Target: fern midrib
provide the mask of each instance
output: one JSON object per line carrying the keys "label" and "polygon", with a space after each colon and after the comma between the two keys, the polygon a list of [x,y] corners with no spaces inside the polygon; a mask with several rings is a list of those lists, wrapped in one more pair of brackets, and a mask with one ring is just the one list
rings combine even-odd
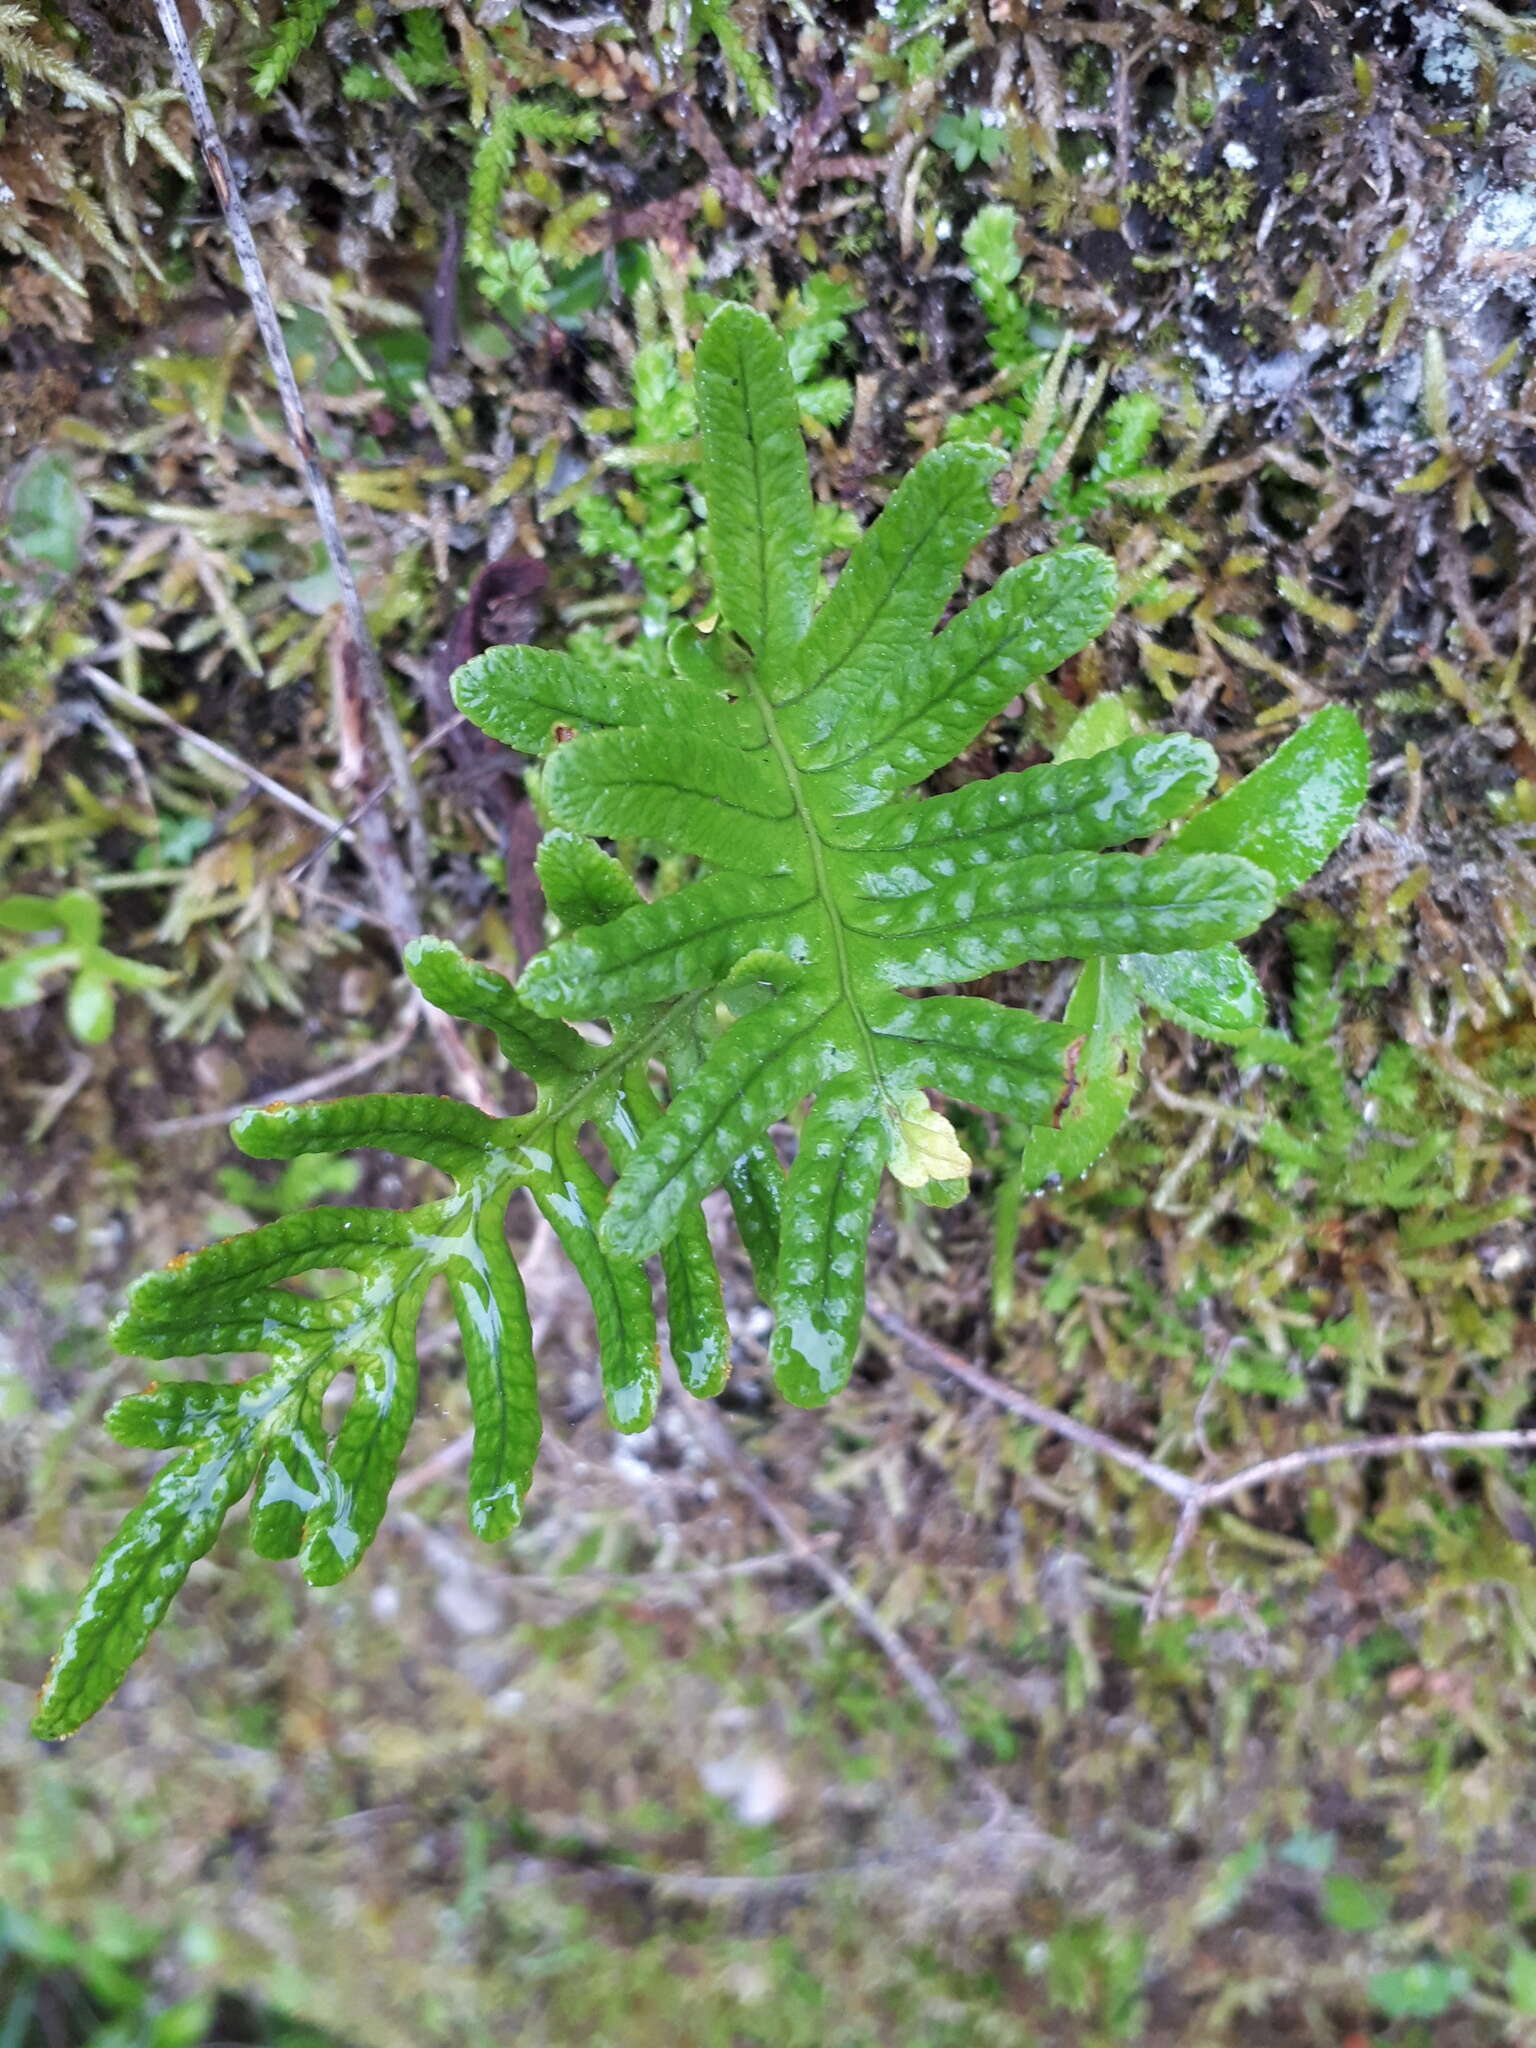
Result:
{"label": "fern midrib", "polygon": [[772,644],[767,600],[770,566],[767,538],[775,515],[766,497],[762,451],[763,443],[754,411],[752,380],[743,374],[741,353],[738,349],[738,374],[742,376],[747,436],[752,453],[752,472],[759,515],[754,525],[759,587],[763,602],[756,647],[757,659],[746,672],[746,684],[756,705],[769,746],[778,760],[809,855],[816,897],[823,907],[831,934],[837,984],[863,1044],[872,1081],[881,1097],[887,1096],[871,1032],[856,1000],[846,937],[828,881],[824,843],[805,797],[798,766],[780,729],[771,697],[762,682],[761,669],[770,660],[776,668],[785,651]]}
{"label": "fern midrib", "polygon": [[749,683],[762,720],[767,739],[781,767],[811,863],[814,891],[826,918],[831,937],[836,978],[840,996],[855,1024],[876,1093],[895,1114],[896,1106],[885,1083],[874,1036],[859,1002],[845,928],[830,882],[826,858],[828,849],[804,790],[800,770],[779,725],[774,707],[754,670]]}
{"label": "fern midrib", "polygon": [[506,1159],[513,1177],[529,1172],[518,1157],[546,1131],[553,1132],[574,1116],[578,1125],[593,1119],[595,1112],[583,1106],[615,1079],[622,1085],[624,1071],[636,1062],[648,1062],[660,1045],[684,1005],[701,1006],[708,990],[663,1005],[658,1014],[636,1040],[620,1045],[615,1039],[605,1051],[605,1057],[585,1075],[580,1083],[569,1095],[524,1117],[499,1119],[499,1128],[512,1142],[499,1156]]}

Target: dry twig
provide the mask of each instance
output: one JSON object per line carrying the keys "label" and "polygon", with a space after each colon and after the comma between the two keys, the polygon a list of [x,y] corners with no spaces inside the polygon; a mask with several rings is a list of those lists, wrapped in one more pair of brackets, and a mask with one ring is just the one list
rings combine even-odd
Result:
{"label": "dry twig", "polygon": [[882,1653],[917,1700],[941,1737],[963,1754],[969,1746],[963,1726],[938,1685],[895,1628],[888,1625],[840,1569],[800,1531],[766,1489],[712,1405],[689,1402],[682,1410],[688,1428],[787,1548],[795,1554]]}
{"label": "dry twig", "polygon": [[158,1121],[147,1126],[147,1135],[158,1138],[223,1127],[245,1111],[323,1098],[401,1055],[420,1026],[422,1011],[414,1001],[398,1028],[389,1037],[357,1057],[308,1080],[292,1084],[251,1101],[208,1112]]}
{"label": "dry twig", "polygon": [[[419,796],[412,779],[404,739],[390,701],[378,652],[369,627],[341,531],[333,495],[308,420],[242,196],[203,85],[176,0],[154,0],[182,93],[186,98],[274,376],[288,433],[303,470],[307,489],[336,581],[361,683],[406,824],[412,872],[419,881],[426,875],[431,855]],[[398,864],[392,839],[388,848]]]}
{"label": "dry twig", "polygon": [[139,716],[170,730],[185,744],[215,760],[327,835],[351,842],[353,835],[346,823],[335,818],[217,742],[189,728],[155,704],[122,685],[104,671],[92,664],[80,664],[78,672],[98,691]]}
{"label": "dry twig", "polygon": [[[334,821],[324,839],[289,870],[286,879],[296,884],[322,859],[337,840],[350,841],[355,827],[364,821],[390,793],[392,785],[387,779],[381,782],[342,820]],[[440,723],[411,749],[409,759],[413,765],[451,733],[467,723],[464,713],[457,713]]]}
{"label": "dry twig", "polygon": [[[383,923],[402,952],[421,929],[416,884],[428,874],[430,852],[425,823],[402,732],[395,716],[340,527],[333,495],[310,427],[245,207],[223,140],[216,125],[175,0],[155,0],[156,9],[217,195],[275,379],[290,439],[303,469],[308,493],[340,592],[347,639],[343,656],[369,709],[406,824],[410,858],[409,870],[380,811],[365,807],[356,817],[356,843],[374,890]],[[428,1022],[457,1094],[490,1114],[498,1108],[461,1033],[450,1020],[428,1009]],[[325,819],[328,832],[337,821]]]}
{"label": "dry twig", "polygon": [[871,1302],[870,1319],[900,1345],[910,1368],[944,1373],[987,1400],[1130,1471],[1180,1503],[1178,1526],[1147,1599],[1146,1614],[1150,1621],[1160,1612],[1173,1572],[1194,1539],[1205,1513],[1250,1491],[1332,1463],[1460,1451],[1484,1454],[1501,1450],[1536,1450],[1536,1430],[1436,1431],[1372,1436],[1303,1448],[1257,1461],[1227,1476],[1201,1481],[1147,1456],[1071,1416],[1049,1408],[990,1375],[947,1346],[916,1329],[891,1308]]}

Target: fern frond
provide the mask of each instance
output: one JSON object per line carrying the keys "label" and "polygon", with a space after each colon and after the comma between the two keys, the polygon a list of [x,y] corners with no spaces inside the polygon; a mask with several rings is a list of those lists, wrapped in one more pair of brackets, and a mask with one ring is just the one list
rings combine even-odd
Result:
{"label": "fern frond", "polygon": [[516,102],[508,100],[495,109],[475,151],[469,179],[465,244],[467,261],[479,268],[494,246],[500,221],[502,204],[521,133],[516,120]]}
{"label": "fern frond", "polygon": [[326,21],[339,5],[341,0],[285,0],[283,11],[253,69],[251,87],[258,98],[269,98],[284,85],[301,56],[313,45]]}
{"label": "fern frond", "polygon": [[1173,488],[1167,473],[1145,464],[1162,419],[1162,404],[1148,392],[1128,392],[1111,401],[1087,441],[1094,451],[1085,469],[1069,467],[1071,455],[1098,402],[1091,391],[1075,421],[1062,400],[1062,385],[1074,347],[1070,338],[1061,339],[1053,321],[1031,314],[1029,288],[1020,289],[1019,217],[1006,205],[982,207],[961,238],[975,292],[984,314],[997,385],[1007,396],[983,404],[949,422],[949,438],[986,444],[996,440],[1032,458],[1036,475],[1048,483],[1044,501],[1063,538],[1076,537],[1088,515],[1107,506],[1113,493],[1153,502]]}
{"label": "fern frond", "polygon": [[1294,919],[1286,932],[1293,960],[1291,1022],[1298,1049],[1290,1065],[1302,1085],[1316,1128],[1318,1149],[1340,1163],[1347,1158],[1363,1126],[1347,1089],[1336,1037],[1344,1013],[1335,987],[1338,929],[1333,919],[1320,916]]}
{"label": "fern frond", "polygon": [[[1179,737],[986,786],[989,793],[908,802],[899,793],[960,750],[1012,696],[1091,639],[1114,608],[1114,571],[1094,550],[1075,548],[1022,565],[935,636],[971,550],[993,522],[991,451],[951,446],[924,458],[861,540],[825,601],[794,378],[783,346],[762,316],[730,306],[712,318],[696,357],[701,466],[720,625],[708,643],[684,628],[671,643],[676,680],[657,693],[528,649],[495,650],[459,673],[457,701],[485,729],[547,754],[541,795],[559,823],[699,857],[712,870],[672,894],[558,942],[526,970],[519,994],[543,1016],[605,1016],[618,1003],[707,991],[733,1018],[623,1169],[602,1223],[603,1241],[627,1256],[650,1252],[770,1124],[816,1096],[786,1192],[771,1363],[789,1399],[822,1402],[848,1378],[861,1313],[864,1238],[882,1171],[944,1199],[970,1163],[923,1090],[932,1086],[1045,1123],[1060,1093],[1072,1029],[949,997],[926,1003],[905,991],[1047,956],[1164,952],[1219,943],[1253,928],[1273,905],[1264,870],[1230,853],[1137,857],[1096,851],[1172,818],[1211,778],[1210,750]],[[748,953],[766,958],[749,1003],[732,987],[731,970]]]}
{"label": "fern frond", "polygon": [[974,287],[986,319],[989,348],[999,371],[1017,373],[1038,368],[1046,353],[1032,335],[1027,320],[1032,291],[1018,284],[1023,266],[1018,244],[1019,219],[1012,208],[998,203],[981,208],[962,234],[962,248],[971,268]]}
{"label": "fern frond", "polygon": [[[792,377],[799,389],[802,410],[813,410],[807,404],[807,390],[820,388],[814,383],[828,356],[848,334],[848,316],[864,303],[861,295],[853,284],[814,272],[786,301],[781,322]],[[828,380],[849,391],[843,379]]]}
{"label": "fern frond", "polygon": [[1298,918],[1288,929],[1287,936],[1293,958],[1292,1025],[1298,1046],[1310,1053],[1330,1045],[1343,1015],[1334,984],[1338,938],[1337,927],[1330,918]]}
{"label": "fern frond", "polygon": [[764,118],[775,111],[775,99],[766,69],[760,56],[735,18],[730,0],[696,0],[692,11],[695,40],[701,30],[714,36],[728,65],[744,89],[755,114]]}
{"label": "fern frond", "polygon": [[[1138,1086],[1144,1008],[1199,1035],[1296,1068],[1312,1058],[1281,1034],[1264,1029],[1268,1008],[1256,975],[1235,944],[1133,953],[1089,963],[1070,998],[1065,1019],[1082,1035],[1071,1087],[1048,1126],[1013,1128],[1003,1140],[1011,1161],[998,1194],[993,1279],[994,1315],[1005,1319],[1012,1301],[1012,1256],[1024,1198],[1053,1182],[1077,1180],[1102,1156],[1129,1115]],[[1320,867],[1354,821],[1366,791],[1369,757],[1363,732],[1351,713],[1335,706],[1314,716],[1263,765],[1183,825],[1174,849],[1240,856],[1266,873],[1278,890],[1287,890]],[[1027,828],[1058,849],[1111,844],[1182,816],[1212,778],[1213,754],[1183,778],[1178,754],[1162,756],[1164,742],[1132,740],[1122,699],[1102,696],[1075,721],[1053,767],[1029,778],[1047,799]],[[989,798],[997,782],[972,785],[948,799],[953,849],[1023,851],[1008,831],[973,833],[978,821],[990,825]],[[1088,769],[1090,790],[1116,759],[1124,762],[1123,810],[1086,808],[1100,839],[1086,838],[1078,779]]]}
{"label": "fern frond", "polygon": [[[761,315],[729,305],[705,329],[691,401],[661,357],[638,379],[656,421],[696,408],[715,600],[711,631],[678,626],[659,662],[617,664],[523,647],[493,649],[455,677],[457,702],[484,730],[542,761],[537,792],[550,820],[538,872],[561,937],[528,965],[518,989],[436,941],[418,941],[407,967],[428,1000],[493,1034],[538,1091],[533,1111],[505,1119],[430,1097],[389,1097],[252,1113],[235,1131],[247,1152],[276,1159],[359,1145],[389,1150],[447,1174],[453,1191],[404,1213],[335,1208],[285,1216],[139,1283],[117,1336],[148,1356],[264,1352],[269,1367],[238,1385],[152,1387],[113,1412],[124,1441],[180,1451],[101,1559],[45,1690],[37,1732],[67,1734],[108,1697],[235,1499],[254,1488],[253,1541],[328,1584],[353,1568],[378,1526],[415,1399],[414,1325],[427,1287],[443,1278],[459,1319],[475,1416],[470,1518],[482,1537],[501,1536],[521,1514],[539,1438],[529,1316],[502,1226],[513,1194],[528,1191],[559,1237],[593,1301],[608,1415],[623,1430],[649,1421],[660,1377],[645,1255],[660,1253],[677,1368],[691,1392],[718,1392],[729,1365],[728,1333],[699,1201],[723,1184],[776,1321],[770,1364],[788,1400],[820,1404],[848,1380],[860,1330],[869,1224],[885,1171],[924,1200],[947,1204],[963,1189],[971,1160],[929,1091],[1018,1120],[1034,1172],[1082,1170],[1130,1106],[1145,1001],[1215,1036],[1252,1034],[1263,1012],[1251,971],[1233,946],[1343,835],[1365,788],[1364,738],[1347,712],[1324,712],[1150,856],[1111,850],[1174,822],[1211,782],[1215,755],[1187,735],[1137,740],[1117,702],[1092,706],[1052,764],[931,798],[905,792],[966,747],[1010,699],[1092,639],[1117,598],[1113,566],[1092,548],[1069,547],[1022,564],[936,632],[993,513],[994,452],[957,444],[924,457],[825,588],[795,377],[785,349]],[[1061,1024],[930,987],[1061,955],[1088,963]],[[669,888],[646,901],[621,865],[581,835],[605,835],[659,854]],[[343,1367],[356,1376],[351,1410],[329,1441],[321,1397]],[[581,1147],[590,1130],[619,1170],[608,1195]],[[771,1127],[805,1112],[787,1179]],[[606,1020],[606,1043],[577,1033],[570,1020]]]}
{"label": "fern frond", "polygon": [[406,49],[401,58],[401,71],[412,86],[424,89],[457,81],[458,73],[449,50],[441,14],[435,8],[416,8],[404,14],[402,20],[406,41]]}
{"label": "fern frond", "polygon": [[35,78],[63,92],[71,94],[99,112],[110,113],[116,110],[117,96],[33,33],[40,25],[35,10],[16,4],[0,4],[0,71],[21,78]]}
{"label": "fern frond", "polygon": [[521,142],[529,139],[563,149],[590,139],[597,133],[597,116],[587,109],[569,111],[554,102],[515,94],[504,99],[494,109],[475,150],[468,185],[465,249],[467,262],[477,271],[493,267],[500,240],[502,209]]}
{"label": "fern frond", "polygon": [[[445,1280],[461,1336],[476,1430],[469,1477],[469,1521],[484,1541],[500,1539],[520,1520],[538,1450],[540,1423],[529,1311],[504,1231],[511,1197],[526,1189],[551,1224],[593,1302],[606,1407],[614,1427],[631,1432],[649,1424],[660,1380],[650,1285],[640,1264],[608,1249],[598,1237],[605,1190],[577,1142],[590,1125],[621,1161],[662,1116],[647,1070],[699,1029],[692,1003],[627,1016],[606,1048],[530,1011],[499,975],[465,961],[450,945],[423,939],[407,960],[412,979],[433,1004],[494,1034],[507,1057],[538,1084],[534,1110],[502,1120],[442,1097],[382,1096],[251,1112],[236,1121],[236,1140],[253,1158],[286,1158],[365,1147],[425,1163],[449,1177],[453,1192],[404,1213],[331,1207],[293,1214],[205,1250],[139,1282],[114,1333],[121,1349],[153,1358],[263,1352],[268,1369],[234,1385],[162,1382],[116,1405],[107,1425],[121,1443],[181,1451],[103,1553],[45,1686],[35,1727],[51,1738],[71,1733],[109,1698],[236,1500],[253,1491],[252,1543],[261,1556],[297,1556],[311,1584],[330,1585],[354,1569],[379,1527],[416,1402],[415,1326],[430,1282]],[[703,1217],[679,1211],[664,1255],[671,1347],[684,1383],[700,1396],[718,1392],[729,1369],[729,1334]],[[547,889],[570,915],[609,916],[635,892],[616,864],[584,845],[585,898],[577,905],[567,836],[554,835],[540,864]],[[355,1373],[355,1393],[334,1441],[327,1443],[320,1404],[340,1371]],[[340,1271],[344,1284],[317,1294],[293,1291],[307,1276]]]}

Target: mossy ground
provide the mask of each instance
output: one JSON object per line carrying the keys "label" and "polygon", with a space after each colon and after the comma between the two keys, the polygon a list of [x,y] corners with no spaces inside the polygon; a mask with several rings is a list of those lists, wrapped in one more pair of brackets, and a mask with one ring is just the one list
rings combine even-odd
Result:
{"label": "mossy ground", "polygon": [[[378,773],[335,645],[332,594],[224,238],[157,43],[86,0],[38,0],[0,53],[0,414],[10,466],[0,558],[0,888],[99,893],[113,949],[174,970],[166,992],[124,999],[108,1045],[73,1045],[61,999],[0,1017],[5,1153],[0,1899],[81,1948],[0,1962],[0,2039],[171,2042],[287,2036],[236,1992],[360,2043],[1228,2043],[1498,2043],[1536,2037],[1536,1865],[1531,1680],[1536,1658],[1536,1494],[1518,1460],[1335,1467],[1209,1524],[1152,1627],[1140,1610],[1172,1531],[1168,1502],[975,1404],[931,1389],[872,1336],[853,1389],[825,1415],[782,1410],[766,1391],[744,1269],[730,1429],[752,1472],[938,1676],[976,1751],[957,1763],[889,1664],[783,1545],[676,1408],[639,1444],[606,1433],[580,1318],[548,1274],[547,1447],[528,1528],[498,1553],[464,1534],[453,1468],[403,1501],[357,1577],[321,1594],[225,1535],[113,1710],[58,1754],[25,1737],[29,1699],[95,1550],[145,1476],[97,1427],[141,1369],[110,1354],[103,1327],[131,1274],[298,1191],[218,1182],[228,1143],[181,1121],[356,1059],[395,1032],[400,978],[352,858],[281,806],[92,687],[91,666],[338,814]],[[994,730],[969,773],[1036,760],[1076,706],[1111,687],[1246,766],[1316,703],[1353,704],[1376,757],[1369,815],[1297,915],[1336,934],[1308,956],[1276,922],[1254,957],[1314,1065],[1261,1076],[1165,1030],[1131,1131],[1089,1178],[1026,1209],[1009,1313],[989,1323],[997,1133],[973,1132],[987,1167],[958,1211],[883,1210],[872,1281],[883,1299],[1033,1393],[1193,1471],[1351,1432],[1531,1422],[1536,713],[1531,700],[1536,62],[1531,28],[1490,8],[1112,4],[660,9],[563,29],[553,9],[341,5],[268,101],[254,95],[276,12],[223,5],[207,61],[412,741],[439,723],[437,653],[482,565],[517,551],[547,565],[537,631],[630,645],[701,587],[677,456],[676,383],[705,293],[745,296],[802,324],[830,543],[959,412],[1016,401],[1028,368],[998,360],[961,248],[984,204],[1015,209],[1028,349],[1077,338],[1061,395],[1152,393],[1161,492],[1081,501],[1088,535],[1116,551],[1133,601],[1104,644]],[[505,964],[530,925],[515,776],[453,737],[423,753],[432,929]],[[982,578],[1061,534],[1066,499],[1023,465],[1018,513],[974,568]],[[414,1462],[455,1440],[467,1417],[451,1336],[435,1329]],[[421,1038],[366,1085],[445,1086]],[[365,1162],[368,1199],[401,1190]]]}

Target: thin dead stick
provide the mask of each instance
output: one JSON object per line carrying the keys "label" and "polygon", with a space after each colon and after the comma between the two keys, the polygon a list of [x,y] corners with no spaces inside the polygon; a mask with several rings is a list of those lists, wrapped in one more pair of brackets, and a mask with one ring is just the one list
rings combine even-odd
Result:
{"label": "thin dead stick", "polygon": [[1498,33],[1511,35],[1530,26],[1527,21],[1512,18],[1484,0],[1461,0],[1461,8],[1463,12]]}
{"label": "thin dead stick", "polygon": [[[684,1411],[689,1428],[779,1537],[793,1562],[811,1571],[885,1656],[918,1700],[941,1737],[963,1751],[967,1746],[964,1729],[937,1685],[898,1633],[882,1620],[872,1606],[811,1539],[800,1533],[757,1480],[715,1413],[690,1404]],[[442,1447],[396,1483],[392,1495],[392,1508],[436,1481],[450,1475],[467,1460],[474,1440],[472,1431]]]}
{"label": "thin dead stick", "polygon": [[148,1136],[163,1137],[223,1127],[239,1114],[271,1106],[273,1102],[293,1103],[319,1099],[401,1055],[418,1030],[422,1014],[419,1003],[413,1003],[408,1017],[390,1037],[358,1057],[309,1080],[281,1088],[261,1098],[214,1111],[158,1121],[145,1127]]}
{"label": "thin dead stick", "polygon": [[[296,885],[312,867],[323,858],[332,844],[352,837],[352,828],[364,821],[390,792],[392,785],[387,779],[372,790],[342,821],[338,821],[324,839],[289,870],[285,879]],[[442,722],[410,750],[409,761],[413,765],[452,733],[468,722],[464,713],[457,713]]]}
{"label": "thin dead stick", "polygon": [[[328,835],[322,846],[338,839],[350,844],[360,840],[359,853],[374,882],[379,902],[379,922],[401,952],[417,932],[413,894],[387,826],[372,806],[382,791],[376,791],[349,822],[336,819],[217,742],[190,729],[92,664],[78,664],[78,672],[101,694],[174,733],[183,742],[213,759]],[[419,997],[412,999],[415,1016],[425,1015],[458,1094],[492,1116],[500,1112],[463,1038],[450,1019],[426,1006]],[[393,1056],[376,1049],[361,1062],[285,1091],[284,1100],[307,1100]],[[216,1126],[245,1108],[263,1105],[248,1104],[196,1118],[172,1120],[148,1127],[152,1135]],[[448,723],[422,743],[422,750],[453,728]]]}
{"label": "thin dead stick", "polygon": [[1325,1464],[1415,1454],[1431,1455],[1456,1451],[1487,1453],[1502,1450],[1536,1450],[1536,1429],[1520,1430],[1448,1431],[1379,1435],[1335,1444],[1307,1447],[1258,1462],[1228,1477],[1201,1484],[1199,1497],[1202,1510],[1230,1499],[1243,1492]]}
{"label": "thin dead stick", "polygon": [[705,1404],[688,1403],[681,1411],[689,1429],[789,1550],[806,1566],[888,1661],[917,1700],[941,1737],[963,1754],[970,1748],[964,1728],[935,1680],[896,1630],[886,1623],[850,1580],[795,1526],[759,1480],[716,1411]]}
{"label": "thin dead stick", "polygon": [[166,728],[191,747],[209,756],[330,836],[352,841],[353,835],[349,827],[215,741],[188,728],[157,705],[131,691],[93,664],[78,664],[78,672],[97,690],[136,715]]}
{"label": "thin dead stick", "polygon": [[1504,1450],[1536,1450],[1536,1430],[1441,1431],[1373,1436],[1335,1444],[1307,1447],[1252,1464],[1225,1478],[1204,1482],[1184,1503],[1173,1538],[1145,1603],[1144,1618],[1150,1624],[1161,1614],[1175,1571],[1194,1540],[1205,1512],[1246,1492],[1328,1464],[1459,1451],[1480,1454]]}
{"label": "thin dead stick", "polygon": [[516,1590],[589,1593],[646,1591],[656,1593],[737,1580],[794,1571],[804,1566],[800,1552],[786,1550],[762,1553],[730,1562],[628,1572],[552,1573],[514,1573],[508,1582]]}
{"label": "thin dead stick", "polygon": [[[614,1853],[607,1842],[588,1841],[578,1820],[551,1827],[545,1841],[561,1840],[561,1851],[519,1855],[518,1869],[521,1880],[576,1881],[587,1890],[649,1895],[658,1901],[743,1908],[762,1902],[798,1898],[828,1886],[872,1888],[889,1892],[898,1882],[910,1886],[915,1876],[931,1886],[937,1872],[972,1881],[978,1862],[991,1866],[1006,1851],[1014,1868],[1027,1858],[1038,1881],[1057,1893],[1093,1885],[1100,1899],[1108,1873],[1105,1859],[1048,1834],[1017,1808],[1005,1808],[1001,1814],[954,1838],[908,1836],[909,1845],[899,1850],[878,1850],[852,1861],[764,1875],[661,1869],[607,1859]],[[417,1810],[401,1801],[356,1811],[324,1825],[326,1834],[348,1836],[414,1822]]]}
{"label": "thin dead stick", "polygon": [[464,1432],[428,1456],[397,1480],[391,1492],[391,1510],[440,1480],[450,1477],[468,1462],[474,1446],[474,1433],[473,1429]]}
{"label": "thin dead stick", "polygon": [[411,870],[419,882],[429,870],[430,849],[419,796],[411,776],[404,739],[391,704],[378,652],[370,630],[340,528],[335,502],[306,413],[242,196],[209,103],[176,0],[154,0],[181,91],[187,101],[275,379],[288,432],[303,469],[309,495],[337,583],[363,689],[406,824]]}
{"label": "thin dead stick", "polygon": [[1005,1845],[1015,1865],[1027,1859],[1041,1880],[1056,1892],[1096,1874],[1102,1883],[1103,1863],[1080,1846],[1049,1834],[1023,1809],[1003,1804],[983,1824],[949,1840],[934,1839],[914,1850],[878,1851],[853,1862],[767,1876],[644,1871],[617,1865],[603,1872],[645,1885],[659,1898],[695,1903],[749,1903],[755,1900],[799,1895],[830,1884],[888,1888],[918,1876],[929,1884],[941,1869],[965,1881],[973,1879],[978,1866],[995,1859]]}
{"label": "thin dead stick", "polygon": [[896,1630],[884,1622],[872,1605],[833,1562],[821,1554],[794,1525],[752,1475],[738,1467],[732,1469],[736,1484],[766,1521],[882,1653],[918,1701],[939,1735],[963,1753],[969,1746],[964,1727],[933,1678]]}
{"label": "thin dead stick", "polygon": [[1115,1462],[1182,1503],[1200,1494],[1201,1484],[1073,1417],[1050,1408],[987,1374],[956,1352],[908,1324],[899,1314],[873,1301],[867,1310],[871,1320],[904,1349],[909,1366],[938,1370],[962,1382],[978,1394],[1052,1434],[1062,1436],[1110,1462]]}
{"label": "thin dead stick", "polygon": [[1201,1518],[1202,1505],[1198,1498],[1192,1498],[1183,1504],[1172,1540],[1160,1566],[1144,1605],[1144,1620],[1149,1625],[1158,1619],[1176,1570],[1197,1535]]}
{"label": "thin dead stick", "polygon": [[1260,1460],[1224,1477],[1200,1481],[1149,1458],[1075,1418],[1044,1406],[995,1378],[947,1346],[921,1332],[884,1304],[870,1303],[869,1318],[900,1345],[910,1368],[947,1374],[991,1402],[1132,1472],[1180,1502],[1180,1516],[1174,1537],[1147,1600],[1147,1619],[1156,1619],[1176,1567],[1195,1538],[1202,1518],[1210,1509],[1250,1491],[1332,1463],[1454,1452],[1485,1454],[1506,1450],[1536,1450],[1536,1430],[1437,1431],[1371,1436],[1338,1443],[1312,1446]]}

